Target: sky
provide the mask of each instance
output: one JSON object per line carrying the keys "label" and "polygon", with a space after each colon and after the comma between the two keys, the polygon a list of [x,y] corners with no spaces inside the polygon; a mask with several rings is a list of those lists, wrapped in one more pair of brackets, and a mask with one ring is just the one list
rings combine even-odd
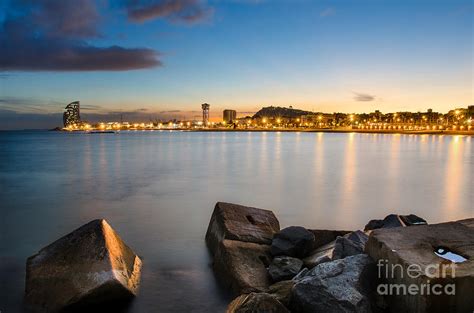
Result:
{"label": "sky", "polygon": [[70,102],[80,100],[82,118],[90,121],[122,119],[132,121],[174,118],[181,119],[200,116],[200,105],[205,102],[211,104],[211,118],[222,118],[222,109],[236,109],[240,116],[252,114],[265,106],[283,106],[315,111],[356,113],[367,112],[425,111],[429,108],[441,112],[474,104],[474,48],[474,2],[470,0],[313,0],[219,0],[211,1],[189,0],[0,0],[0,129],[49,128],[61,125],[63,108]]}

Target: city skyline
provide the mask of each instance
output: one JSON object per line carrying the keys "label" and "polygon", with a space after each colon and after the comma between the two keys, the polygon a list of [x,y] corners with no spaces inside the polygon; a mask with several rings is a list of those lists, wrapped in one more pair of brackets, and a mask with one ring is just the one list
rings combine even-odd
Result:
{"label": "city skyline", "polygon": [[2,2],[0,41],[7,48],[0,58],[0,129],[55,127],[60,120],[64,106],[71,101],[80,100],[84,114],[109,117],[117,116],[165,118],[198,116],[200,103],[211,103],[211,118],[220,117],[223,109],[234,109],[242,115],[251,115],[263,106],[291,106],[308,111],[359,113],[380,110],[384,112],[425,111],[429,108],[439,112],[446,112],[456,107],[466,107],[473,104],[473,54],[472,1],[432,1],[391,1],[380,3],[373,1],[316,2],[256,1],[219,2],[215,1],[157,1],[141,2],[111,1],[108,5],[100,1],[83,0],[79,2],[63,2],[52,5],[50,1]]}

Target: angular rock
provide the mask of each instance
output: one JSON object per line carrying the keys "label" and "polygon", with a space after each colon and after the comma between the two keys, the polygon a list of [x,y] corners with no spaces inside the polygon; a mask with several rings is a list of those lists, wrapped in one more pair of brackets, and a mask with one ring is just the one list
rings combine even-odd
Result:
{"label": "angular rock", "polygon": [[291,226],[282,230],[274,235],[271,246],[271,253],[275,256],[284,255],[288,256],[301,258],[306,256],[312,249],[314,245],[315,239],[314,234],[303,227],[297,226]]}
{"label": "angular rock", "polygon": [[86,224],[42,249],[36,254],[28,258],[26,266],[26,276],[25,297],[26,301],[35,311],[54,312],[73,307],[89,307],[118,300],[130,298],[137,294],[140,278],[141,260],[122,240],[105,220],[95,220]]}
{"label": "angular rock", "polygon": [[[474,229],[460,222],[449,222],[440,224],[388,229],[379,229],[372,232],[366,247],[366,251],[381,267],[382,284],[378,286],[382,291],[391,286],[397,285],[419,289],[416,293],[408,296],[403,291],[390,294],[386,299],[392,312],[472,312],[474,305],[472,294],[474,289]],[[442,247],[466,258],[464,263],[452,263],[438,256],[434,252],[437,247]],[[424,296],[420,294],[423,283],[426,287],[428,280],[431,285],[437,284],[441,285],[442,295],[435,295],[432,290],[428,295],[425,288]],[[449,284],[455,284],[455,294],[451,295],[446,289]]]}
{"label": "angular rock", "polygon": [[314,312],[336,313],[345,312],[353,312],[368,313],[372,312],[370,296],[372,292],[369,282],[373,280],[376,270],[372,260],[368,255],[361,254],[321,264],[310,270],[304,278],[296,282],[292,290],[291,303],[292,311],[305,313]]}
{"label": "angular rock", "polygon": [[275,216],[271,211],[222,202],[218,202],[215,206],[206,234],[206,241],[210,250],[214,254],[219,243],[224,239],[241,241],[246,242],[270,245],[274,234],[280,230],[279,222]]}
{"label": "angular rock", "polygon": [[276,256],[273,260],[268,269],[268,272],[273,282],[278,282],[283,280],[287,280],[291,279],[298,274],[301,269],[303,265],[303,261],[299,259],[291,257],[285,256]]}
{"label": "angular rock", "polygon": [[341,259],[350,256],[364,253],[364,245],[363,245],[348,238],[344,237],[340,237],[336,239],[336,240],[333,253],[332,260]]}
{"label": "angular rock", "polygon": [[351,233],[351,231],[329,230],[310,229],[309,231],[313,233],[315,237],[315,242],[313,248],[314,249],[316,249],[331,242],[336,240],[338,238],[336,237],[341,237],[349,233]]}
{"label": "angular rock", "polygon": [[291,280],[285,280],[274,284],[270,286],[269,287],[268,293],[274,297],[280,302],[287,307],[289,307],[290,303],[291,295],[291,291],[295,283],[295,281]]}
{"label": "angular rock", "polygon": [[232,301],[227,308],[226,313],[289,313],[288,309],[281,303],[272,296],[266,293],[251,293],[241,295]]}
{"label": "angular rock", "polygon": [[424,219],[413,214],[409,214],[411,215],[400,215],[400,218],[402,221],[406,226],[410,226],[427,225],[427,223]]}
{"label": "angular rock", "polygon": [[214,257],[214,262],[213,266],[218,280],[226,287],[230,288],[235,294],[254,292],[262,292],[266,291],[271,282],[267,272],[267,268],[271,261],[270,246],[266,245],[229,240],[224,240],[219,244]]}

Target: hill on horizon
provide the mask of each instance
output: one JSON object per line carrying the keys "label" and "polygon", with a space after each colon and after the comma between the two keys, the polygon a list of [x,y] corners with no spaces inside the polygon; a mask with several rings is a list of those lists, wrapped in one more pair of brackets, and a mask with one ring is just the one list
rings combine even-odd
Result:
{"label": "hill on horizon", "polygon": [[270,107],[265,107],[261,109],[256,113],[254,114],[253,118],[259,118],[264,117],[271,118],[282,117],[293,118],[309,114],[313,114],[313,112],[290,108],[269,106]]}

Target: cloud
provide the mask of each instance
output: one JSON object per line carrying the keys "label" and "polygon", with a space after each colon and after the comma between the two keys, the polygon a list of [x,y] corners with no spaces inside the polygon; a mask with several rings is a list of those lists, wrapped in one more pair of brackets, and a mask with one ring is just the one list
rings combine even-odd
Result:
{"label": "cloud", "polygon": [[320,12],[320,17],[322,17],[322,18],[330,16],[335,14],[336,12],[334,8],[330,7],[327,8]]}
{"label": "cloud", "polygon": [[189,23],[197,23],[210,17],[213,13],[213,8],[206,5],[203,1],[197,0],[155,0],[149,1],[131,0],[127,2],[126,7],[129,19],[132,21],[140,23],[159,18],[167,18],[173,21]]}
{"label": "cloud", "polygon": [[156,51],[146,48],[128,48],[117,46],[98,47],[90,44],[85,40],[99,37],[98,25],[99,21],[97,3],[92,0],[64,0],[60,1],[50,0],[25,0],[17,2],[12,2],[0,27],[0,45],[2,49],[0,56],[0,71],[118,71],[151,68],[162,64]]}
{"label": "cloud", "polygon": [[359,101],[365,102],[374,101],[376,97],[373,95],[368,94],[364,93],[353,92],[354,94],[354,100]]}

